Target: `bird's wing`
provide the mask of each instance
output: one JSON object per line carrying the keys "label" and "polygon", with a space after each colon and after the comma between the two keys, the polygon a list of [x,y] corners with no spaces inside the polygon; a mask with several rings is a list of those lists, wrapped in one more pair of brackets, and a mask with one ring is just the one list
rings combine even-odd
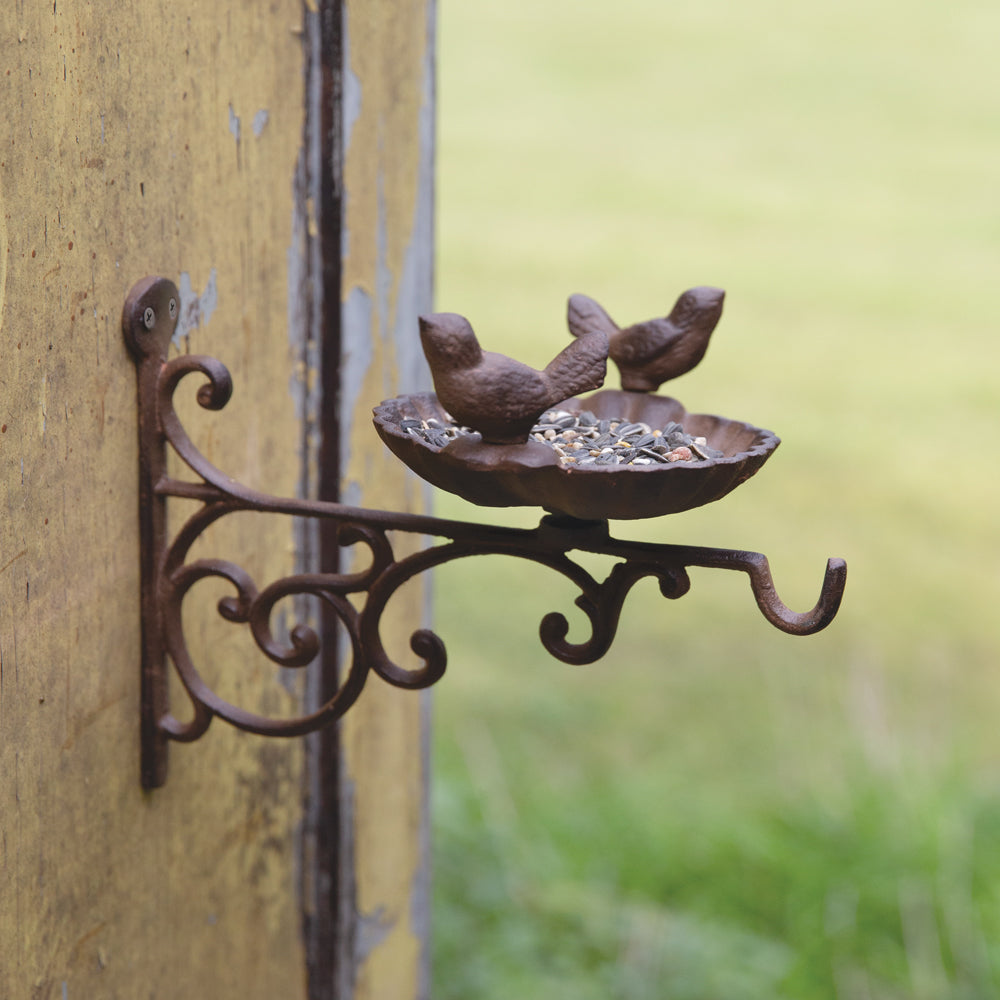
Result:
{"label": "bird's wing", "polygon": [[618,331],[619,327],[596,301],[582,294],[574,294],[568,299],[567,314],[567,321],[570,332],[575,337],[581,337],[596,330],[601,332],[609,338]]}
{"label": "bird's wing", "polygon": [[668,318],[657,318],[632,325],[624,330],[612,343],[611,355],[617,363],[641,364],[659,356],[671,348],[677,339],[679,332]]}
{"label": "bird's wing", "polygon": [[689,354],[694,364],[704,355],[709,339],[721,317],[724,290],[708,287],[687,289],[680,297],[668,316],[635,324],[623,330],[620,336],[612,341],[612,358],[627,363],[648,363],[673,353]]}

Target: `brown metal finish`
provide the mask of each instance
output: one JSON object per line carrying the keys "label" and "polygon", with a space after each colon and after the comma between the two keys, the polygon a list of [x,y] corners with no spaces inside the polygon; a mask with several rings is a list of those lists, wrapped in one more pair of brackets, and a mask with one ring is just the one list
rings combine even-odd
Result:
{"label": "brown metal finish", "polygon": [[721,289],[705,286],[688,289],[679,296],[669,315],[620,328],[597,302],[580,293],[569,297],[566,322],[574,339],[541,372],[507,356],[483,350],[469,321],[459,314],[441,313],[419,318],[420,336],[441,406],[460,424],[479,432],[484,444],[524,444],[533,425],[544,411],[568,397],[603,386],[609,355],[619,369],[624,391],[653,392],[664,382],[686,373],[701,361],[721,315],[725,293]]}
{"label": "brown metal finish", "polygon": [[[341,464],[341,315],[344,148],[342,73],[345,62],[346,15],[343,0],[320,0],[304,6],[307,98],[311,108],[305,119],[304,154],[300,159],[302,223],[306,232],[305,271],[298,289],[289,293],[300,297],[304,325],[300,360],[305,371],[319,371],[319,412],[314,411],[308,390],[303,395],[301,452],[316,459],[303,461],[299,495],[339,500]],[[306,790],[301,830],[300,863],[303,933],[307,967],[309,1000],[334,1000],[341,992],[335,985],[340,977],[349,978],[350,961],[347,944],[355,928],[354,907],[340,906],[354,881],[354,871],[347,872],[351,836],[343,778],[344,759],[340,734],[334,726],[322,728],[305,740]],[[298,570],[338,570],[339,549],[331,521],[299,523],[298,542],[301,553]],[[311,667],[305,700],[306,710],[318,708],[331,698],[338,688],[340,652],[337,641],[326,641]],[[336,616],[323,605],[319,610],[320,635],[336,635]],[[295,616],[309,614],[305,606]]]}
{"label": "brown metal finish", "polygon": [[123,323],[127,343],[137,361],[139,414],[139,482],[142,639],[141,690],[141,770],[143,787],[161,786],[166,778],[166,734],[157,724],[169,711],[167,676],[163,666],[165,654],[158,591],[162,555],[166,546],[166,498],[157,492],[157,485],[166,475],[166,448],[146,445],[160,437],[156,400],[159,368],[146,360],[165,352],[175,329],[180,300],[178,290],[172,283],[147,277],[132,288],[124,306]]}
{"label": "brown metal finish", "polygon": [[567,320],[570,331],[575,337],[582,338],[600,332],[608,338],[610,357],[619,369],[623,390],[639,392],[654,392],[662,383],[686,373],[696,366],[704,357],[711,336],[721,317],[725,293],[721,289],[704,286],[689,289],[680,295],[668,316],[634,324],[622,330],[596,301],[580,294],[571,296],[568,305]]}
{"label": "brown metal finish", "polygon": [[596,328],[579,330],[576,340],[567,345],[541,372],[504,355],[482,350],[469,321],[458,314],[441,313],[419,318],[420,336],[433,379],[437,396],[456,421],[481,433],[483,441],[493,444],[522,444],[540,415],[562,399],[602,386],[606,372],[609,340],[604,331]]}
{"label": "brown metal finish", "polygon": [[[500,554],[526,559],[560,572],[580,590],[575,602],[590,622],[590,636],[580,643],[568,642],[568,621],[560,611],[544,615],[539,630],[544,649],[561,661],[579,665],[600,659],[612,644],[625,597],[639,578],[655,576],[665,597],[676,600],[690,589],[689,566],[745,571],[762,615],[780,630],[795,635],[810,635],[828,625],[837,613],[847,577],[844,560],[829,559],[818,603],[806,613],[793,613],[777,597],[766,558],[758,553],[619,540],[610,536],[607,523],[549,514],[535,529],[512,529],[403,513],[362,509],[338,503],[276,497],[248,488],[222,473],[193,446],[173,407],[173,394],[187,374],[199,373],[207,378],[196,394],[201,407],[216,410],[226,405],[233,387],[228,372],[218,360],[202,356],[166,357],[176,318],[177,288],[166,279],[148,278],[134,287],[124,307],[123,328],[138,367],[140,470],[140,513],[142,537],[143,691],[142,734],[144,786],[153,788],[165,782],[167,740],[196,741],[216,716],[246,731],[272,736],[294,736],[312,732],[342,716],[359,696],[371,671],[398,688],[424,688],[436,682],[446,670],[446,650],[440,638],[427,628],[413,632],[410,645],[424,663],[411,671],[398,666],[387,654],[380,636],[380,618],[389,600],[406,581],[432,568],[466,556]],[[287,646],[276,640],[269,624],[278,601],[297,595],[315,595],[327,606],[348,634],[353,655],[337,691],[315,712],[293,719],[269,719],[223,700],[206,684],[190,656],[182,629],[183,599],[199,581],[212,577],[227,580],[235,593],[219,602],[218,611],[227,621],[246,624],[261,652],[276,665],[303,668],[320,654],[320,637],[307,625],[293,627]],[[367,568],[357,573],[325,572],[295,574],[259,587],[237,563],[220,559],[187,559],[192,545],[212,523],[241,510],[323,519],[335,525],[340,546],[364,545],[370,557]],[[166,702],[167,659],[171,661],[192,702],[193,716],[187,723],[175,718]],[[170,541],[165,537],[164,506],[168,497],[194,498],[203,502]],[[389,531],[420,534],[446,540],[400,560],[395,558]],[[602,582],[567,555],[573,551],[596,553],[620,559]],[[165,470],[168,444],[195,475],[195,480],[172,479]]]}
{"label": "brown metal finish", "polygon": [[675,420],[692,433],[705,436],[709,445],[725,453],[722,458],[662,465],[638,466],[562,466],[552,448],[535,441],[503,445],[486,444],[475,435],[463,436],[441,448],[406,432],[404,420],[447,419],[435,393],[416,394],[384,401],[374,410],[374,425],[384,443],[406,464],[430,483],[482,506],[537,506],[584,520],[624,520],[654,517],[683,511],[720,499],[756,473],[781,442],[773,432],[739,421],[713,415],[688,413],[679,401],[670,397],[616,390],[602,390],[590,396],[565,400],[558,405],[573,410],[589,410],[599,418],[619,419],[659,426]]}

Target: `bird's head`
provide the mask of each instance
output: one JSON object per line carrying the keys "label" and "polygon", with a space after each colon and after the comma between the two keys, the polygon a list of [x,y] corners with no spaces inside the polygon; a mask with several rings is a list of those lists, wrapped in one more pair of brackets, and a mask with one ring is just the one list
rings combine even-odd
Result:
{"label": "bird's head", "polygon": [[724,290],[709,286],[700,286],[686,290],[681,294],[671,312],[669,318],[674,325],[681,328],[694,326],[707,327],[709,331],[713,329],[721,317],[725,294]]}
{"label": "bird's head", "polygon": [[482,351],[469,321],[461,315],[452,313],[438,313],[419,317],[420,336],[425,356],[432,370],[460,370],[474,367],[483,359]]}

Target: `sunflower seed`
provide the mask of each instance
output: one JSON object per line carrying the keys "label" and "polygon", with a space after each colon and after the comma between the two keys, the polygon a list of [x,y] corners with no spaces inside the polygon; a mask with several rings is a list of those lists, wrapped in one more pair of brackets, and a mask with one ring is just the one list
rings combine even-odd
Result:
{"label": "sunflower seed", "polygon": [[[590,410],[578,414],[565,410],[552,410],[544,413],[532,429],[529,440],[551,446],[562,464],[612,466],[621,464],[642,465],[665,465],[679,461],[688,462],[707,461],[724,457],[724,453],[708,445],[705,437],[686,434],[679,423],[670,420],[663,428],[654,428],[642,421],[628,421],[622,418],[598,418]],[[436,449],[442,448],[458,437],[474,434],[469,428],[457,425],[452,418],[444,414],[441,419],[432,416],[425,420],[409,417],[400,420],[400,429]]]}
{"label": "sunflower seed", "polygon": [[617,433],[622,437],[634,434],[648,434],[650,430],[649,425],[642,423],[630,423],[623,426],[618,426]]}

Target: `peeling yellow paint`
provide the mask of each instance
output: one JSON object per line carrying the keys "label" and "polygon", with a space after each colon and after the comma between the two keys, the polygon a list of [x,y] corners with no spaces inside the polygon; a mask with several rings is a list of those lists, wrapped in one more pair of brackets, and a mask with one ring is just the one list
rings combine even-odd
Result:
{"label": "peeling yellow paint", "polygon": [[[362,491],[364,505],[384,509],[420,509],[420,493],[409,488],[409,473],[381,445],[371,428],[371,407],[394,391],[397,383],[394,333],[411,324],[416,337],[416,318],[398,315],[413,304],[400,302],[400,283],[407,254],[415,238],[420,158],[428,137],[421,135],[421,111],[427,62],[429,5],[419,0],[378,5],[348,0],[345,23],[349,71],[360,90],[344,164],[344,221],[347,251],[342,262],[342,292],[344,303],[361,292],[368,298],[369,330],[349,330],[350,337],[369,337],[370,360],[355,391],[357,401],[349,429],[344,480]],[[409,1000],[418,996],[425,945],[421,927],[413,926],[414,898],[420,876],[426,817],[423,695],[398,690],[373,680],[342,725],[346,769],[354,789],[355,906],[364,919],[378,918],[390,930],[367,955],[360,956],[354,993],[358,1000]],[[382,635],[389,655],[408,668],[419,665],[409,649],[409,637],[422,619],[423,583],[408,587],[391,601],[383,620]],[[415,550],[420,540],[395,537],[397,558]],[[361,311],[350,314],[356,323]]]}
{"label": "peeling yellow paint", "polygon": [[408,921],[394,926],[375,952],[364,961],[359,971],[356,982],[356,996],[368,998],[409,998],[417,996],[413,971],[420,960],[420,946]]}
{"label": "peeling yellow paint", "polygon": [[319,233],[318,223],[317,223],[315,202],[313,198],[309,197],[306,201],[306,209],[307,231],[309,236],[313,238],[317,237]]}
{"label": "peeling yellow paint", "polygon": [[[0,162],[0,383],[0,727],[0,997],[46,997],[287,998],[306,997],[295,852],[302,793],[302,747],[298,741],[265,741],[216,724],[193,746],[174,745],[167,787],[143,794],[138,775],[139,628],[135,377],[120,331],[121,305],[129,286],[147,274],[189,275],[200,289],[215,268],[219,306],[211,321],[189,330],[188,349],[222,358],[232,370],[237,392],[224,412],[205,414],[195,402],[198,379],[186,379],[177,396],[191,434],[232,475],[275,493],[294,494],[299,474],[294,443],[301,435],[289,386],[287,254],[293,240],[295,170],[304,131],[302,42],[285,29],[302,18],[300,0],[168,4],[139,0],[132,4],[0,4],[0,37],[18,38],[0,82],[6,124]],[[199,585],[187,607],[192,653],[209,680],[248,709],[282,715],[297,704],[248,639],[213,613],[226,588]],[[264,584],[291,571],[292,526],[281,519],[244,517],[213,531],[204,554],[237,560]],[[254,139],[248,126],[238,146],[229,130],[229,106],[246,118],[267,107],[268,126]],[[186,717],[183,694],[176,691],[177,712]]]}
{"label": "peeling yellow paint", "polygon": [[[203,413],[194,401],[198,379],[187,379],[177,394],[182,419],[206,455],[237,478],[273,493],[293,494],[299,481],[295,444],[302,434],[288,387],[297,378],[312,387],[318,372],[297,364],[288,343],[288,249],[296,245],[294,181],[303,132],[303,55],[300,0],[166,4],[142,0],[130,5],[0,6],[0,34],[20,40],[0,87],[10,143],[0,154],[0,375],[5,387],[0,422],[0,650],[0,996],[19,996],[30,983],[39,995],[110,996],[283,998],[306,996],[294,851],[302,788],[302,744],[248,736],[217,724],[197,745],[173,747],[168,786],[145,796],[138,782],[138,565],[134,372],[119,331],[120,306],[129,287],[145,274],[190,275],[193,288],[206,288],[214,272],[218,310],[189,328],[182,349],[219,356],[232,370],[237,392],[223,413]],[[400,322],[400,280],[414,236],[428,14],[424,0],[375,5],[352,0],[346,10],[350,58],[363,95],[345,165],[344,299],[359,288],[370,296],[370,361],[357,392],[343,479],[363,485],[363,502],[374,507],[420,509],[421,493],[372,432],[369,409],[396,386],[393,334]],[[345,768],[354,791],[355,906],[387,932],[358,962],[356,1000],[416,998],[425,947],[413,913],[426,823],[424,695],[392,689],[374,677],[343,726]],[[193,658],[224,697],[264,714],[290,714],[299,704],[243,634],[213,615],[225,587],[205,582],[192,595],[188,632]],[[237,559],[260,584],[289,572],[296,539],[287,520],[240,514],[214,527],[197,554]],[[391,656],[414,666],[407,641],[424,614],[421,586],[412,586],[391,602],[382,634]],[[248,123],[265,107],[268,126],[253,136]],[[177,714],[187,716],[182,692],[176,690]],[[315,213],[309,205],[305,228],[315,233]],[[397,540],[400,557],[419,543]]]}
{"label": "peeling yellow paint", "polygon": [[0,333],[2,335],[4,319],[4,309],[6,294],[6,280],[8,264],[10,250],[7,237],[7,229],[2,180],[0,180]]}

